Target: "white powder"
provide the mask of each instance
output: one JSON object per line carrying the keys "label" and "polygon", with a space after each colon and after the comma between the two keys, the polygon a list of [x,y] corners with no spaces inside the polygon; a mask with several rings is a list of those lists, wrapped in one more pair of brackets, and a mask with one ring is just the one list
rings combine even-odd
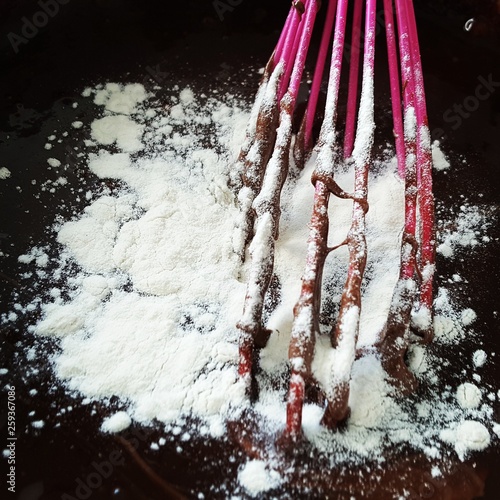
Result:
{"label": "white powder", "polygon": [[458,402],[462,408],[467,408],[469,409],[476,408],[480,405],[482,397],[481,391],[476,385],[469,383],[465,383],[460,385],[457,389],[456,397]]}
{"label": "white powder", "polygon": [[100,299],[104,299],[108,296],[112,289],[116,287],[119,283],[117,279],[109,278],[99,275],[92,275],[83,278],[81,282],[82,290],[87,293]]}
{"label": "white powder", "polygon": [[[392,170],[388,169],[375,176],[370,174],[368,198],[370,208],[366,216],[368,255],[367,267],[370,271],[369,281],[365,283],[362,308],[360,318],[358,347],[366,347],[375,343],[387,317],[394,287],[397,281],[400,255],[400,236],[404,221],[403,211],[404,201],[401,182]],[[312,197],[314,189],[310,181],[310,176],[317,156],[313,155],[303,174],[296,184],[285,186],[282,220],[280,224],[280,237],[276,249],[275,271],[282,277],[281,302],[271,316],[269,323],[269,327],[280,332],[290,331],[293,318],[293,308],[300,292],[300,279],[304,269],[309,221],[312,209]],[[335,246],[345,239],[351,223],[352,201],[332,197],[329,207],[331,226],[329,240],[329,246]],[[348,254],[345,248],[340,248],[329,256],[325,265],[324,278],[326,283],[343,283],[348,260]],[[262,351],[261,359],[266,364],[272,355],[277,360],[284,361],[287,355],[288,338],[280,334],[280,347],[274,343],[277,339],[271,338],[269,348]],[[346,191],[352,191],[354,181],[352,172],[336,175],[336,181]],[[338,284],[334,291],[340,295],[341,289]]]}
{"label": "white powder", "polygon": [[65,245],[83,267],[89,271],[98,272],[110,271],[114,268],[113,255],[114,244],[121,224],[133,215],[132,196],[125,196],[118,198],[103,196],[95,201],[85,209],[84,216],[79,219],[65,223],[58,232],[58,240],[61,244]]}
{"label": "white powder", "polygon": [[446,170],[450,168],[450,163],[441,149],[439,141],[435,140],[432,145],[432,156],[433,168],[438,171]]}
{"label": "white powder", "polygon": [[1,167],[0,170],[0,180],[4,180],[10,177],[11,175],[11,173],[9,169],[5,167]]}
{"label": "white powder", "polygon": [[53,158],[49,158],[47,161],[48,164],[52,167],[56,168],[60,166],[61,164],[61,162],[57,159]]}
{"label": "white powder", "polygon": [[131,162],[130,155],[126,153],[122,153],[112,154],[102,149],[98,155],[90,154],[91,161],[89,163],[89,169],[99,177],[102,178],[112,178],[119,179],[124,177],[131,166]]}
{"label": "white powder", "polygon": [[487,354],[484,350],[480,349],[476,351],[475,351],[473,355],[473,363],[475,367],[479,368],[485,365],[485,364],[487,360]]}
{"label": "white powder", "polygon": [[422,306],[417,310],[413,309],[411,313],[411,325],[417,329],[417,331],[425,331],[428,327],[432,326],[432,317],[431,313],[428,308]]}
{"label": "white powder", "polygon": [[98,90],[95,92],[94,103],[100,105],[104,105],[105,110],[119,114],[130,115],[137,112],[137,106],[146,100],[147,94],[144,88],[141,84],[132,84],[122,85],[114,83],[107,83],[103,89]]}
{"label": "white powder", "polygon": [[469,420],[465,420],[459,424],[456,428],[444,430],[441,434],[441,438],[444,440],[454,444],[458,455],[463,461],[470,451],[478,451],[483,450],[490,444],[490,435],[488,429],[480,422]]}
{"label": "white powder", "polygon": [[193,103],[195,98],[194,95],[193,91],[189,88],[185,88],[180,92],[179,97],[180,100],[183,105],[188,105]]}
{"label": "white powder", "polygon": [[461,319],[462,323],[464,326],[468,326],[472,324],[476,319],[477,315],[473,309],[467,308],[461,312]]}
{"label": "white powder", "polygon": [[133,121],[127,117],[122,115],[114,115],[112,116],[106,116],[100,119],[96,120],[91,124],[92,138],[102,145],[110,145],[116,142],[117,146],[125,152],[132,153],[143,149],[143,145],[141,141],[141,137],[144,130],[144,126]]}
{"label": "white powder", "polygon": [[46,267],[49,261],[49,258],[46,252],[42,248],[38,247],[33,247],[29,253],[18,256],[18,261],[25,264],[30,263],[34,261],[38,267]]}
{"label": "white powder", "polygon": [[[52,358],[55,373],[69,389],[83,394],[89,400],[117,396],[127,408],[103,421],[103,432],[119,432],[135,421],[148,425],[154,421],[163,422],[181,442],[202,433],[223,437],[227,419],[237,419],[249,404],[237,372],[239,335],[235,326],[241,316],[249,264],[240,266],[238,225],[242,219],[235,194],[228,185],[249,116],[234,98],[203,98],[190,88],[182,89],[167,112],[163,105],[150,104],[143,86],[110,84],[81,93],[102,107],[103,115],[81,128],[93,137],[84,146],[96,148],[81,164],[98,178],[118,180],[123,185],[112,192],[89,193],[87,207],[72,219],[54,225],[55,239],[61,250],[54,270],[47,274],[47,281],[66,282],[63,295],[57,287],[40,306],[42,317],[32,329],[35,333],[56,338],[61,351]],[[451,442],[460,458],[489,444],[489,432],[481,422],[489,418],[491,408],[482,402],[482,388],[466,382],[445,394],[434,388],[442,363],[423,346],[413,344],[409,353],[409,368],[430,386],[428,395],[414,395],[416,415],[396,398],[374,347],[384,325],[399,271],[401,233],[404,222],[404,186],[395,171],[395,163],[388,158],[370,173],[367,224],[368,259],[361,311],[354,307],[344,318],[350,332],[359,320],[359,345],[365,351],[355,359],[352,334],[339,349],[331,348],[328,318],[322,320],[321,333],[316,343],[313,373],[326,390],[334,379],[346,380],[351,366],[350,418],[343,432],[329,433],[320,424],[323,408],[313,404],[304,405],[303,431],[316,450],[327,454],[333,466],[382,456],[385,447],[407,443],[434,458],[444,458],[441,442]],[[285,392],[268,381],[286,374],[293,307],[300,293],[300,278],[304,268],[313,191],[310,178],[316,157],[315,153],[299,178],[286,181],[283,193],[279,240],[276,244],[274,271],[280,284],[278,305],[271,311],[266,326],[273,331],[268,344],[260,353],[259,400],[252,406],[271,441],[285,428]],[[475,311],[457,308],[449,291],[441,286],[436,297],[434,325],[437,344],[458,344],[474,325]],[[285,482],[271,453],[269,460],[250,460],[239,470],[238,480],[249,496],[259,496]],[[439,242],[454,252],[467,245],[486,228],[474,207],[463,205],[457,231],[441,231]],[[349,259],[345,247],[327,257],[322,294],[331,309],[338,307]],[[329,209],[331,220],[329,246],[343,242],[351,223],[352,201],[332,197]],[[35,248],[18,258],[22,264],[44,270],[49,267],[47,249]],[[340,171],[335,179],[346,192],[353,189],[353,173]],[[426,325],[430,320],[429,310],[413,311],[413,325]],[[183,429],[184,417],[191,415],[199,419],[201,428]],[[253,244],[253,251],[268,251],[260,239]],[[474,366],[481,366],[482,355],[474,354]],[[369,143],[356,153],[362,157]],[[298,368],[304,359],[294,360]],[[469,421],[471,410],[476,421]]]}
{"label": "white powder", "polygon": [[239,472],[238,477],[240,483],[245,489],[250,496],[255,497],[267,491],[280,485],[282,481],[280,474],[276,471],[270,470],[268,465],[265,461],[259,460],[252,460],[247,462]]}
{"label": "white powder", "polygon": [[78,332],[85,324],[82,314],[83,311],[91,311],[97,305],[95,301],[87,302],[86,310],[81,303],[72,303],[62,304],[57,302],[45,304],[41,307],[45,317],[37,324],[37,332],[42,335],[51,336],[51,335],[60,336],[69,335]]}
{"label": "white powder", "polygon": [[351,407],[351,424],[355,427],[368,429],[377,427],[381,422],[387,409],[391,404],[387,397],[390,390],[385,381],[385,374],[377,356],[365,356],[354,364],[353,373],[353,382],[351,385],[351,391],[349,403]]}
{"label": "white powder", "polygon": [[106,418],[103,422],[101,426],[101,431],[108,433],[117,433],[122,431],[126,429],[131,425],[132,421],[129,415],[125,411],[120,411]]}
{"label": "white powder", "polygon": [[471,308],[467,308],[460,311],[454,304],[447,289],[440,287],[434,303],[435,313],[433,326],[436,339],[444,344],[452,344],[464,338],[469,328],[474,322],[477,316],[475,312]]}
{"label": "white powder", "polygon": [[428,362],[425,347],[418,345],[412,345],[409,351],[409,361],[408,365],[412,372],[417,375],[421,375],[427,372],[428,368]]}
{"label": "white powder", "polygon": [[454,225],[454,229],[444,228],[439,231],[439,238],[441,241],[437,247],[437,252],[448,258],[453,258],[464,248],[469,248],[478,245],[482,235],[491,225],[491,219],[493,218],[484,207],[480,208],[466,204],[464,204],[460,207],[460,211]]}

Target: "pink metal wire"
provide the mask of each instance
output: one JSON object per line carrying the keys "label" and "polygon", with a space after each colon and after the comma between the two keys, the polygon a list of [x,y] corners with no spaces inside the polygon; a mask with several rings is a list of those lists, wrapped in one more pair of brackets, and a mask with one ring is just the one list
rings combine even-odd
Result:
{"label": "pink metal wire", "polygon": [[403,179],[405,174],[405,147],[403,122],[399,79],[398,58],[394,26],[394,15],[392,5],[392,0],[384,0],[384,9],[388,57],[391,98],[395,138],[396,154],[399,174]]}
{"label": "pink metal wire", "polygon": [[346,123],[344,139],[344,158],[349,158],[353,150],[355,135],[355,130],[357,111],[358,91],[359,87],[358,83],[360,59],[361,39],[361,32],[362,10],[363,0],[354,0],[354,7],[352,31],[349,80],[347,106]]}
{"label": "pink metal wire", "polygon": [[329,0],[318,54],[314,71],[311,89],[306,110],[305,119],[306,120],[305,127],[304,144],[306,151],[312,149],[312,133],[319,95],[322,82],[325,65],[330,46],[337,4],[337,0]]}

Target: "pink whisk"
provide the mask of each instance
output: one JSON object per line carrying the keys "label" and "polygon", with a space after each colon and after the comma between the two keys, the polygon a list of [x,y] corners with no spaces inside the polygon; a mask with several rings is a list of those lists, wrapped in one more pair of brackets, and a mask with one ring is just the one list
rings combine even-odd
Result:
{"label": "pink whisk", "polygon": [[[324,264],[328,254],[343,244],[349,251],[349,263],[338,316],[331,333],[331,342],[337,363],[329,368],[328,385],[322,388],[322,398],[325,402],[324,425],[332,429],[347,418],[351,370],[356,355],[362,299],[361,288],[368,253],[365,216],[368,209],[368,176],[373,154],[375,119],[374,107],[376,14],[377,0],[353,0],[351,10],[348,0],[329,0],[327,7],[307,105],[294,146],[295,163],[300,167],[315,147],[317,156],[313,177],[314,198],[301,291],[295,307],[289,350],[290,375],[287,404],[286,438],[296,439],[301,435],[302,411],[308,385],[313,384],[312,369],[315,342],[319,332],[319,318]],[[273,271],[275,243],[279,236],[280,194],[289,171],[293,116],[319,5],[317,0],[293,1],[275,51],[265,69],[248,126],[246,138],[239,157],[242,174],[242,186],[239,197],[244,215],[242,230],[250,260],[246,298],[238,326],[240,333],[239,373],[251,393],[256,369],[256,348],[264,347],[270,334],[263,324],[262,313]],[[399,173],[405,184],[405,223],[401,246],[401,266],[386,323],[377,345],[387,371],[404,390],[415,389],[415,381],[403,361],[408,348],[412,311],[419,310],[419,323],[416,330],[425,342],[432,339],[432,289],[434,266],[434,205],[432,189],[432,161],[419,47],[412,0],[396,0],[394,14],[392,0],[383,0],[395,147]],[[328,247],[328,207],[330,195],[353,200],[351,227],[345,240],[335,248]],[[351,45],[345,118],[338,115],[347,26],[351,26]],[[331,49],[331,58],[324,115],[316,145],[313,130],[326,61]],[[354,192],[344,192],[335,182],[335,172],[344,161],[354,167]],[[361,85],[359,79],[362,46]],[[342,138],[341,123],[345,124]]]}

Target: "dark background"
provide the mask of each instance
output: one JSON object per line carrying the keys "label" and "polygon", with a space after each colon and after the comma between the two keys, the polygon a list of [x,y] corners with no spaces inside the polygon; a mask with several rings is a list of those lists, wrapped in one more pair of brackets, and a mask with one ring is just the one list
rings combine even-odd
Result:
{"label": "dark background", "polygon": [[[108,81],[142,82],[147,86],[213,79],[213,85],[251,99],[258,82],[258,73],[249,74],[248,67],[262,67],[272,51],[290,4],[280,0],[262,2],[247,0],[218,3],[219,13],[211,0],[186,1],[72,0],[64,4],[49,2],[55,15],[37,18],[39,22],[14,49],[12,34],[23,36],[23,26],[42,10],[40,2],[31,0],[1,0],[0,7],[0,165],[8,167],[13,176],[1,182],[0,249],[7,255],[0,260],[2,308],[44,292],[20,279],[17,257],[31,246],[48,240],[44,229],[57,212],[67,216],[81,205],[74,199],[63,209],[55,209],[61,200],[47,193],[35,199],[40,187],[31,185],[31,179],[44,179],[41,167],[50,156],[68,158],[69,151],[44,151],[45,138],[56,129],[68,129],[72,120],[92,116],[93,108],[84,104],[75,111],[71,107],[84,87]],[[500,150],[500,87],[473,112],[462,115],[459,127],[450,118],[475,90],[481,77],[500,82],[500,3],[496,1],[420,1],[416,5],[426,86],[430,127],[451,159],[455,168],[435,176],[437,202],[459,207],[465,198],[471,203],[491,207],[493,243],[482,253],[454,261],[455,271],[466,278],[469,306],[480,312],[486,351],[498,349],[498,330],[499,234],[498,225]],[[41,362],[37,376],[27,372],[22,348],[33,341],[23,333],[25,324],[1,326],[1,366],[11,367],[9,373],[0,379],[2,386],[8,383],[17,386],[17,428],[19,432],[16,499],[56,499],[64,493],[75,494],[75,478],[86,478],[94,462],[109,458],[110,450],[122,449],[128,466],[116,468],[116,473],[93,492],[92,498],[169,498],[166,488],[121,442],[98,435],[99,418],[92,417],[92,409],[103,415],[110,409],[94,406],[77,408],[57,420],[63,424],[56,430],[33,430],[27,414],[35,408],[42,417],[69,403],[62,390],[53,389],[50,369]],[[137,439],[149,466],[188,494],[195,487],[202,488],[208,470],[202,455],[228,453],[213,443],[200,444],[189,460],[176,458],[175,451],[166,447],[161,458],[148,455],[147,440],[161,435],[161,429],[147,430],[148,437],[128,435],[128,440]],[[493,463],[486,486],[487,498],[499,498],[498,460]],[[500,379],[498,367],[491,367],[486,376],[493,381]],[[470,31],[464,31],[464,24],[471,18],[476,19]],[[81,172],[69,173],[69,179],[79,183]],[[60,190],[56,196],[71,198],[71,193]],[[438,270],[451,265],[438,259]],[[0,426],[5,429],[3,400]],[[34,386],[39,390],[35,397],[28,393]]]}

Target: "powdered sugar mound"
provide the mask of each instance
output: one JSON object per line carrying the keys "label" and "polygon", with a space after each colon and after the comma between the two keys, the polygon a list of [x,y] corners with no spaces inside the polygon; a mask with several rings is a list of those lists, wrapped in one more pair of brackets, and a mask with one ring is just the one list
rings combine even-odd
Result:
{"label": "powdered sugar mound", "polygon": [[476,319],[477,315],[473,309],[469,308],[465,309],[461,312],[461,321],[464,326],[468,326],[472,324]]}
{"label": "powdered sugar mound", "polygon": [[264,461],[260,460],[249,460],[238,473],[238,479],[240,483],[245,489],[248,494],[253,497],[256,497],[263,493],[280,485],[282,481],[280,474],[276,471],[269,468],[268,464]]}
{"label": "powdered sugar mound", "polygon": [[463,338],[466,332],[468,327],[472,324],[476,317],[475,312],[469,308],[459,311],[453,303],[448,290],[444,288],[440,288],[434,303],[435,309],[434,323],[433,323],[436,340],[445,344],[449,344],[457,341]]}
{"label": "powdered sugar mound", "polygon": [[133,215],[134,211],[132,204],[133,196],[125,195],[118,198],[107,196],[103,196],[95,201],[84,210],[84,215],[79,219],[67,222],[59,230],[57,238],[84,268],[90,271],[99,272],[112,271],[115,267],[112,256],[116,238],[122,223]]}
{"label": "powdered sugar mound", "polygon": [[101,431],[108,433],[117,433],[122,431],[126,429],[131,425],[132,421],[129,415],[126,412],[122,411],[114,414],[104,420],[101,426]]}
{"label": "powdered sugar mound", "polygon": [[[404,199],[401,182],[390,168],[383,168],[378,174],[370,176],[370,186],[368,197],[370,208],[367,214],[367,243],[370,249],[367,265],[368,270],[363,293],[363,305],[360,316],[358,347],[371,346],[378,340],[378,336],[384,325],[398,275],[400,235],[404,223],[403,210]],[[262,368],[267,369],[275,363],[286,362],[289,337],[284,333],[290,331],[293,318],[293,308],[300,292],[300,279],[303,272],[308,238],[308,226],[312,208],[313,187],[309,179],[317,159],[313,153],[299,180],[285,184],[282,203],[283,212],[280,224],[280,237],[276,244],[275,272],[281,277],[281,301],[273,312],[268,325],[275,332],[261,355]],[[339,248],[327,258],[324,274],[324,293],[330,300],[339,300],[348,260],[347,248]],[[332,197],[329,206],[331,224],[329,245],[333,246],[340,243],[346,236],[351,223],[352,201]],[[344,190],[353,191],[353,172],[339,172],[335,179]]]}
{"label": "powdered sugar mound", "polygon": [[441,439],[454,445],[457,453],[461,460],[464,460],[471,451],[478,451],[483,450],[490,444],[490,435],[488,429],[480,422],[469,420],[465,420],[454,428],[446,429],[441,432]]}
{"label": "powdered sugar mound", "polygon": [[98,310],[99,302],[91,295],[84,292],[80,293],[77,301],[65,303],[58,301],[52,303],[42,304],[43,319],[36,325],[36,332],[41,335],[62,337],[78,333],[84,328],[88,315],[93,314],[95,315]]}
{"label": "powdered sugar mound", "polygon": [[[367,260],[367,268],[360,319],[359,347],[371,346],[378,340],[378,336],[385,324],[398,274],[400,254],[400,241],[404,220],[403,214],[404,198],[401,180],[390,169],[382,170],[379,174],[369,179],[368,202],[370,207],[366,215],[367,233],[366,237],[369,250]],[[334,211],[333,218],[338,217]]]}
{"label": "powdered sugar mound", "polygon": [[[179,328],[183,312],[181,303],[174,297],[142,297],[134,293],[116,292],[105,305],[102,313],[97,313],[94,318],[86,318],[87,325],[92,325],[94,333],[84,340],[81,335],[67,336],[62,343],[63,352],[56,360],[57,373],[63,378],[68,379],[69,387],[82,391],[86,395],[99,398],[112,394],[133,402],[133,417],[138,420],[148,422],[155,418],[165,422],[173,421],[183,413],[189,414],[193,410],[197,415],[216,416],[232,402],[243,399],[243,390],[238,384],[234,362],[237,352],[236,346],[224,340],[228,333],[224,331],[209,331],[204,335]],[[137,342],[144,329],[147,324],[147,342]],[[130,368],[141,366],[139,371]]]}
{"label": "powdered sugar mound", "polygon": [[50,167],[56,168],[60,166],[61,166],[61,162],[58,159],[54,158],[49,158],[47,161]]}
{"label": "powdered sugar mound", "polygon": [[139,151],[144,147],[141,141],[141,137],[144,130],[144,125],[139,124],[125,116],[121,115],[111,115],[94,121],[91,125],[92,138],[100,144],[105,145],[111,145],[116,143],[117,147],[126,152],[130,153]]}
{"label": "powdered sugar mound", "polygon": [[187,105],[188,105],[192,104],[195,100],[195,98],[193,90],[189,88],[185,88],[180,92],[179,97],[180,100],[182,104]]}
{"label": "powdered sugar mound", "polygon": [[126,175],[131,166],[130,154],[124,153],[112,154],[104,150],[101,150],[98,155],[92,154],[90,156],[89,169],[99,177],[104,178],[126,179]]}
{"label": "powdered sugar mound", "polygon": [[144,102],[147,97],[146,89],[140,84],[130,84],[124,85],[113,83],[108,83],[102,89],[95,91],[94,104],[103,105],[107,111],[120,114],[130,115],[137,111],[137,105]]}
{"label": "powdered sugar mound", "polygon": [[411,319],[411,325],[418,331],[425,331],[432,323],[432,315],[430,311],[427,307],[422,306],[417,310],[412,310]]}
{"label": "powdered sugar mound", "polygon": [[38,267],[46,267],[49,261],[49,258],[46,252],[42,248],[38,247],[33,247],[29,253],[18,256],[18,262],[26,264],[34,261]]}
{"label": "powdered sugar mound", "polygon": [[460,211],[454,225],[450,227],[443,227],[438,233],[438,237],[439,243],[437,247],[437,252],[448,258],[452,258],[462,248],[473,247],[479,244],[482,239],[487,238],[485,234],[488,228],[491,224],[488,215],[485,211],[478,207],[467,204],[464,204],[460,207]]}
{"label": "powdered sugar mound", "polygon": [[11,173],[9,169],[5,167],[0,167],[0,180],[4,180],[10,177],[11,175]]}
{"label": "powdered sugar mound", "polygon": [[483,366],[486,363],[487,359],[487,354],[484,350],[480,349],[476,351],[475,351],[473,355],[473,360],[474,366],[479,368]]}
{"label": "powdered sugar mound", "polygon": [[101,275],[89,275],[91,276],[84,277],[81,281],[82,290],[90,295],[98,298],[102,300],[106,298],[117,285],[117,280],[114,278],[107,278]]}
{"label": "powdered sugar mound", "polygon": [[[225,284],[234,280],[240,263],[232,250],[231,232],[234,225],[231,215],[232,207],[223,207],[217,204],[209,193],[198,195],[194,204],[192,192],[173,188],[163,203],[150,210],[141,218],[124,224],[120,231],[112,252],[113,261],[118,268],[129,273],[137,290],[162,295],[187,293],[192,300],[201,300],[211,295],[210,290],[215,286],[226,288]],[[207,228],[218,226],[218,231],[213,233],[207,232]],[[186,278],[190,281],[189,289],[185,288]],[[171,243],[175,234],[175,244]]]}
{"label": "powdered sugar mound", "polygon": [[381,423],[389,407],[394,404],[389,396],[390,389],[385,380],[385,373],[377,356],[373,355],[369,355],[360,359],[354,364],[353,369],[350,398],[349,402],[351,410],[350,425],[357,427],[372,428],[377,428]]}
{"label": "powdered sugar mound", "polygon": [[457,390],[457,400],[462,408],[473,409],[471,408],[476,408],[480,405],[482,397],[481,391],[476,385],[469,383],[464,383],[459,386]]}
{"label": "powdered sugar mound", "polygon": [[435,140],[432,145],[432,158],[433,168],[438,171],[446,170],[450,168],[450,164],[444,153],[441,148],[439,141]]}
{"label": "powdered sugar mound", "polygon": [[[144,141],[144,126],[128,117],[146,97],[141,87],[109,84],[95,93],[95,102],[104,106],[107,112],[124,113],[96,119],[91,125],[93,139],[105,146],[115,143],[124,152],[112,153],[103,149],[89,156],[88,169],[99,177],[120,180],[125,184],[112,194],[99,195],[74,219],[56,226],[57,241],[62,247],[59,274],[63,274],[67,262],[77,262],[80,272],[69,280],[69,299],[64,300],[58,295],[54,301],[42,304],[42,318],[34,328],[37,334],[61,337],[61,353],[54,358],[55,372],[73,389],[95,399],[115,395],[130,403],[128,416],[145,423],[155,419],[168,423],[190,413],[205,419],[213,435],[224,433],[224,419],[234,407],[245,408],[244,388],[237,375],[236,365],[238,352],[234,328],[245,288],[238,278],[240,262],[233,250],[232,233],[238,213],[231,190],[227,187],[227,175],[241,137],[233,130],[246,114],[237,107],[213,100],[205,104],[209,114],[219,116],[216,126],[209,117],[205,124],[213,130],[214,148],[203,148],[198,133],[183,127],[202,114],[191,89],[184,89],[180,94],[183,122],[179,124],[183,132],[160,152],[155,151],[155,140]],[[154,128],[173,126],[170,118],[151,108],[147,114]],[[45,264],[39,251],[34,249],[21,261]],[[146,148],[155,153],[137,159],[129,154]],[[123,291],[124,282],[130,283],[133,290]]]}

